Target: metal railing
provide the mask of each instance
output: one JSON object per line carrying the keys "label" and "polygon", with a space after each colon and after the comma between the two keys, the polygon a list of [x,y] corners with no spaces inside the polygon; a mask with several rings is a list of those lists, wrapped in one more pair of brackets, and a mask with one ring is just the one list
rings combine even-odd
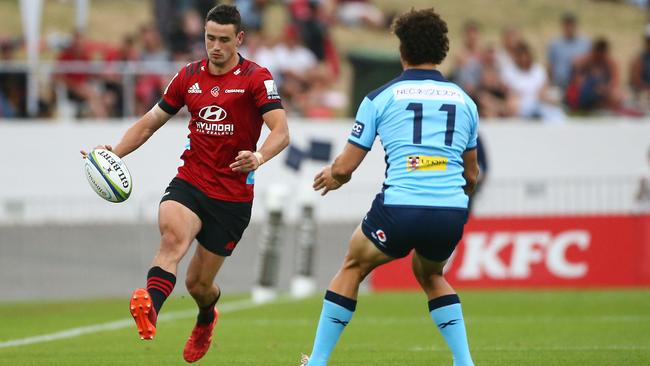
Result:
{"label": "metal railing", "polygon": [[[99,61],[86,62],[82,61],[67,61],[63,62],[53,61],[43,61],[36,64],[31,64],[27,62],[11,61],[0,63],[0,73],[25,73],[27,77],[26,94],[29,117],[35,117],[38,111],[29,106],[38,106],[38,99],[42,93],[40,88],[54,88],[56,95],[56,106],[58,111],[62,110],[67,98],[65,86],[56,82],[56,75],[69,74],[87,74],[99,84],[102,77],[113,76],[118,76],[122,87],[122,117],[133,117],[135,113],[135,90],[137,77],[144,75],[159,75],[167,80],[187,63],[181,62]],[[60,119],[66,119],[66,115],[59,114]]]}

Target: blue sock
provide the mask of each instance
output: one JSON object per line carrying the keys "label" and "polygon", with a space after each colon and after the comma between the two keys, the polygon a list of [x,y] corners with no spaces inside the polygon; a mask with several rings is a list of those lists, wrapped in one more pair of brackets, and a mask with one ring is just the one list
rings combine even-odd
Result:
{"label": "blue sock", "polygon": [[428,302],[430,314],[434,322],[438,327],[452,353],[454,366],[474,366],[469,350],[465,326],[459,297],[455,294],[452,295],[446,295],[433,299]]}
{"label": "blue sock", "polygon": [[326,293],[313,347],[308,364],[308,366],[322,366],[326,365],[332,351],[345,327],[351,319],[356,307],[356,300],[351,299],[335,293],[331,291],[327,291]]}

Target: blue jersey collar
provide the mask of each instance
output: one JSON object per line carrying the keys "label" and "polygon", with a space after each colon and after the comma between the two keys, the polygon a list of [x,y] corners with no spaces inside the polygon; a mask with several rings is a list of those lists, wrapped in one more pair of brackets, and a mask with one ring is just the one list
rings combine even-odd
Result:
{"label": "blue jersey collar", "polygon": [[448,82],[438,70],[428,69],[405,69],[402,74],[402,80],[431,80],[443,82]]}

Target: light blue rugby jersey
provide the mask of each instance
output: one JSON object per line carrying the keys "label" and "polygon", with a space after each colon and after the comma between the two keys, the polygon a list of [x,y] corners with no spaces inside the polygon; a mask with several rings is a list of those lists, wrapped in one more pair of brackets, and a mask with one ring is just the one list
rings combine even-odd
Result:
{"label": "light blue rugby jersey", "polygon": [[462,154],[466,151],[476,148],[479,121],[476,105],[460,87],[448,81],[437,70],[407,69],[397,78],[366,96],[360,106],[348,142],[369,151],[377,134],[384,148],[387,166],[384,184],[384,204],[391,205],[461,208],[467,208],[468,198],[462,188],[465,184]]}

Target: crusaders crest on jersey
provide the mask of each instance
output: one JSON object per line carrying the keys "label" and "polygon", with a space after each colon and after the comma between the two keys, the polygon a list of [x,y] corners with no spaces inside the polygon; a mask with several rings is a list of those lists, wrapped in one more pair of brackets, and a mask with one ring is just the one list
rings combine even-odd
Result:
{"label": "crusaders crest on jersey", "polygon": [[216,86],[211,89],[211,95],[216,98],[216,97],[220,96],[219,95],[220,88],[217,86]]}

